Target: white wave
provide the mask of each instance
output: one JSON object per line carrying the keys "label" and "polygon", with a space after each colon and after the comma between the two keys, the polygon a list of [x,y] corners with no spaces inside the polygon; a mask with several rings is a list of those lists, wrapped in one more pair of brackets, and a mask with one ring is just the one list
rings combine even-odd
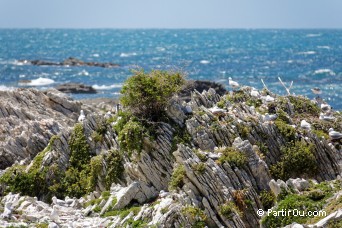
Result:
{"label": "white wave", "polygon": [[119,84],[107,85],[98,85],[96,84],[92,86],[94,89],[99,90],[109,90],[115,88],[120,88],[124,85],[123,84]]}
{"label": "white wave", "polygon": [[163,47],[156,47],[156,50],[159,51],[164,51],[167,50]]}
{"label": "white wave", "polygon": [[121,52],[120,57],[128,57],[135,56],[138,54],[134,52],[132,53],[122,53]]}
{"label": "white wave", "polygon": [[209,64],[211,62],[207,60],[201,60],[200,63],[203,64]]}
{"label": "white wave", "polygon": [[317,46],[317,48],[322,49],[328,49],[329,51],[330,47],[328,46]]}
{"label": "white wave", "polygon": [[25,74],[21,74],[20,73],[19,78],[25,78],[27,76]]}
{"label": "white wave", "polygon": [[26,65],[30,64],[29,63],[27,60],[19,61],[17,60],[12,61],[14,62],[8,62],[11,64],[19,66]]}
{"label": "white wave", "polygon": [[330,69],[319,69],[315,71],[314,72],[315,75],[320,74],[328,74],[332,76],[334,76],[337,74],[335,72]]}
{"label": "white wave", "polygon": [[307,34],[306,37],[317,37],[321,36],[321,34]]}
{"label": "white wave", "polygon": [[92,55],[94,56],[92,57],[99,57],[100,55],[96,53]]}
{"label": "white wave", "polygon": [[14,87],[8,87],[4,85],[0,85],[0,91],[11,91],[15,89]]}
{"label": "white wave", "polygon": [[317,53],[314,51],[308,51],[306,52],[300,52],[297,54],[308,55],[313,55]]}
{"label": "white wave", "polygon": [[52,80],[53,79],[39,77],[38,79],[34,79],[26,82],[20,82],[19,85],[30,86],[41,86],[53,84],[56,81]]}
{"label": "white wave", "polygon": [[89,72],[85,71],[87,70],[82,70],[82,71],[78,73],[78,75],[83,76],[89,76]]}

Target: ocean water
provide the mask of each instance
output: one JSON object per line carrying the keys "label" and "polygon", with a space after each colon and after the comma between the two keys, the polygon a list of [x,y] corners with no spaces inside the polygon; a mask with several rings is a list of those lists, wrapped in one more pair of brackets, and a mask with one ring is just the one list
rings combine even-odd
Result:
{"label": "ocean water", "polygon": [[[259,89],[263,87],[261,82],[262,78],[270,90],[285,95],[285,90],[278,81],[279,76],[287,84],[293,81],[292,92],[314,98],[310,88],[319,87],[323,92],[321,96],[335,108],[342,111],[342,30],[259,30],[201,29],[197,30],[187,29],[56,29],[0,29],[0,90],[9,89],[16,87],[36,87],[40,89],[44,89],[68,82],[77,82],[92,86],[100,92],[92,95],[71,95],[76,99],[102,97],[117,97],[124,81],[132,74],[132,70],[139,68],[147,69],[179,70],[185,73],[189,79],[210,80],[221,83],[228,87],[228,77],[232,77],[236,81],[243,85],[253,86]],[[117,68],[49,66],[36,66],[21,64],[17,60],[42,60],[59,62],[69,57],[74,57],[85,61],[108,62],[120,64]],[[21,80],[31,80],[30,84],[22,84]]]}

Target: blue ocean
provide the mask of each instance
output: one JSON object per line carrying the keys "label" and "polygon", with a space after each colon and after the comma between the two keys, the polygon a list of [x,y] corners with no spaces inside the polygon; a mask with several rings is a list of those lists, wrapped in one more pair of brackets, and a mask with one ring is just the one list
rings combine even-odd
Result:
{"label": "blue ocean", "polygon": [[[0,29],[0,90],[11,89],[15,87],[35,87],[39,89],[44,89],[68,82],[75,82],[93,86],[99,93],[90,95],[71,95],[76,99],[103,97],[117,97],[124,81],[132,74],[132,70],[142,68],[146,70],[156,69],[171,70],[178,70],[184,72],[189,79],[210,80],[221,83],[228,87],[228,76],[242,84],[262,89],[261,78],[272,92],[285,94],[285,90],[278,81],[279,76],[288,85],[293,81],[292,92],[314,98],[310,88],[318,87],[324,92],[320,95],[335,108],[342,111],[342,30],[279,30],[209,29]],[[24,64],[19,60],[41,60],[55,62],[60,62],[72,56],[83,61],[106,62],[116,63],[121,66],[115,68],[50,66],[36,66]],[[31,80],[30,84],[21,84],[25,80]]]}

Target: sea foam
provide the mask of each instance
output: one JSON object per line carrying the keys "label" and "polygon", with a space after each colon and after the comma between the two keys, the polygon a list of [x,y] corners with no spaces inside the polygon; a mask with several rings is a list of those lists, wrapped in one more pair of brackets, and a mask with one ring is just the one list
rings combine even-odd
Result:
{"label": "sea foam", "polygon": [[122,53],[121,52],[120,57],[128,57],[135,56],[138,54],[134,52],[132,53]]}
{"label": "sea foam", "polygon": [[4,85],[0,85],[0,91],[10,91],[14,90],[14,87],[8,87]]}
{"label": "sea foam", "polygon": [[115,88],[120,88],[124,85],[120,84],[104,85],[98,85],[96,84],[92,86],[94,89],[99,90],[109,90]]}
{"label": "sea foam", "polygon": [[38,79],[34,79],[26,82],[20,82],[19,85],[30,86],[43,86],[52,84],[56,81],[52,80],[53,79],[39,77]]}
{"label": "sea foam", "polygon": [[323,74],[329,74],[327,75],[335,76],[336,74],[335,72],[330,69],[319,69],[314,71],[314,75]]}

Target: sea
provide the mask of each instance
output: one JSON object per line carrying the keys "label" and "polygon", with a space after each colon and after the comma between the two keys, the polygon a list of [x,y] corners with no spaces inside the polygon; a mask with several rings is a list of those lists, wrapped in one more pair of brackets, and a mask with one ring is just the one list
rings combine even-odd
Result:
{"label": "sea", "polygon": [[[74,82],[92,86],[97,90],[98,94],[72,94],[73,99],[79,99],[103,97],[118,98],[124,81],[131,76],[134,70],[141,69],[148,71],[155,69],[181,71],[190,79],[215,81],[221,83],[229,89],[227,77],[231,77],[240,84],[262,89],[261,79],[263,79],[268,88],[273,92],[285,95],[286,91],[279,81],[278,76],[288,86],[293,82],[291,92],[299,95],[304,95],[311,99],[318,96],[312,93],[311,89],[318,86],[322,91],[321,97],[338,110],[342,110],[342,29],[299,29],[295,30],[267,29],[0,29],[0,90],[10,90],[17,87],[32,87],[40,89],[47,89],[63,83]],[[55,62],[60,62],[70,57],[89,62],[107,62],[116,63],[121,66],[113,68],[58,66],[35,66],[23,63],[19,60],[41,60]]]}

